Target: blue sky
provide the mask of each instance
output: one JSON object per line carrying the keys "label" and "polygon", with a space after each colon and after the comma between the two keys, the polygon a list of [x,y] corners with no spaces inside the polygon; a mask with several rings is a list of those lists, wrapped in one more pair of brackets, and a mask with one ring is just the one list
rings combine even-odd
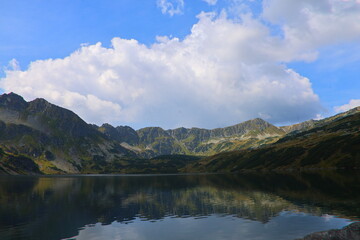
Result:
{"label": "blue sky", "polygon": [[10,60],[14,58],[18,60],[21,66],[25,69],[31,61],[50,58],[63,58],[79,48],[82,43],[94,44],[101,41],[104,46],[110,46],[111,38],[118,37],[129,39],[136,39],[143,44],[153,44],[157,35],[172,35],[182,38],[190,33],[192,25],[197,22],[196,15],[203,11],[210,11],[214,8],[202,1],[196,1],[190,6],[185,6],[184,13],[173,17],[166,14],[162,14],[155,0],[139,0],[135,1],[127,0],[82,0],[64,0],[60,1],[52,0],[47,1],[39,0],[17,0],[13,1],[0,1],[1,13],[0,20],[0,39],[1,53],[0,60],[1,66],[6,66]]}
{"label": "blue sky", "polygon": [[139,1],[121,0],[84,1],[76,0],[49,1],[31,0],[16,0],[11,1],[0,1],[0,87],[3,92],[17,92],[27,100],[42,97],[55,104],[71,109],[88,122],[99,124],[106,122],[116,125],[129,125],[135,128],[154,126],[169,128],[182,126],[211,128],[222,127],[260,116],[269,122],[279,125],[328,116],[360,105],[360,26],[360,0],[321,0],[317,1],[255,0],[143,0]]}

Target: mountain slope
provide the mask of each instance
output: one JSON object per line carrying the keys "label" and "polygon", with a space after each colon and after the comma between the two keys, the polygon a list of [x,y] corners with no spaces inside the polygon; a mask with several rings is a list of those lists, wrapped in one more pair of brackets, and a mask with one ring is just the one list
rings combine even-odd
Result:
{"label": "mountain slope", "polygon": [[0,95],[0,173],[17,174],[35,174],[44,173],[48,174],[71,173],[164,173],[191,172],[228,172],[250,169],[260,170],[265,169],[340,168],[359,168],[360,148],[360,107],[319,121],[312,120],[287,127],[277,127],[261,119],[253,119],[230,127],[213,129],[181,128],[167,130],[157,127],[151,127],[135,130],[127,126],[114,127],[106,123],[100,127],[86,123],[74,113],[68,110],[54,105],[43,99],[36,99],[27,103],[21,96],[11,93]]}
{"label": "mountain slope", "polygon": [[30,102],[26,102],[22,97],[13,93],[8,94],[4,94],[0,96],[0,147],[6,154],[15,156],[20,154],[32,159],[39,165],[41,171],[47,173],[62,173],[60,172],[75,173],[80,172],[92,167],[96,161],[99,165],[128,156],[134,156],[135,154],[128,150],[122,147],[116,142],[108,138],[93,127],[85,122],[74,113],[66,109],[53,105],[43,99],[36,99]]}
{"label": "mountain slope", "polygon": [[327,119],[324,125],[310,129],[310,130],[288,135],[282,138],[274,144],[269,145],[256,149],[221,153],[201,160],[187,167],[184,171],[199,171],[222,172],[224,171],[231,172],[250,169],[254,170],[275,169],[290,169],[313,168],[360,168],[360,113],[357,109],[353,111],[336,118]]}
{"label": "mountain slope", "polygon": [[131,149],[141,156],[146,157],[155,157],[160,155],[179,154],[185,154],[207,156],[220,152],[233,150],[253,148],[265,144],[273,143],[286,133],[285,131],[261,119],[256,118],[230,127],[212,129],[190,128],[181,128],[166,130],[159,127],[149,127],[140,129],[136,131],[131,128],[126,126],[114,127],[108,124],[102,125],[98,130],[104,133],[113,140],[120,141],[124,147]]}
{"label": "mountain slope", "polygon": [[0,174],[13,174],[11,175],[24,174],[28,175],[35,174],[41,174],[39,167],[32,159],[25,156],[6,153],[1,149],[0,150]]}
{"label": "mountain slope", "polygon": [[352,115],[360,111],[360,107],[356,107],[354,108],[349,110],[330,117],[319,120],[310,120],[296,124],[285,126],[279,127],[288,134],[289,133],[295,133],[309,130],[313,128],[323,126],[327,124],[340,119],[347,116]]}

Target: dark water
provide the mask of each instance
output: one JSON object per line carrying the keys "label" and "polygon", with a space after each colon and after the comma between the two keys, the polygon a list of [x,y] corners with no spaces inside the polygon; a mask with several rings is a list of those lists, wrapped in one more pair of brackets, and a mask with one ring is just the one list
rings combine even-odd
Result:
{"label": "dark water", "polygon": [[340,228],[360,219],[360,175],[355,172],[337,172],[339,173],[273,174],[217,175],[119,176],[84,176],[50,177],[0,176],[0,240],[31,239],[116,239],[120,240],[133,239],[268,239],[295,239],[316,231]]}

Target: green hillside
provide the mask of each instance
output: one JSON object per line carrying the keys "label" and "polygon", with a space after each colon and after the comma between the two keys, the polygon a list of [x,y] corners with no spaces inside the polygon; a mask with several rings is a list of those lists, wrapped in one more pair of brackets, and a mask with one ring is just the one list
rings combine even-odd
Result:
{"label": "green hillside", "polygon": [[254,119],[228,127],[215,129],[181,128],[166,130],[159,127],[149,127],[135,130],[127,126],[112,127],[109,123],[99,126],[88,124],[73,112],[54,105],[43,99],[36,99],[27,103],[21,96],[11,93],[0,95],[0,174],[57,174],[80,173],[168,173],[191,172],[234,172],[246,170],[298,169],[321,168],[359,168],[360,148],[360,107],[322,120],[313,120],[289,126],[277,127],[261,119]]}
{"label": "green hillside", "polygon": [[140,129],[136,131],[127,126],[114,127],[106,123],[97,129],[113,140],[120,141],[124,147],[128,148],[136,152],[139,156],[147,158],[155,157],[160,155],[179,154],[184,154],[202,156],[209,156],[221,152],[244,149],[253,148],[266,144],[272,143],[276,141],[281,137],[285,135],[285,131],[261,119],[257,118],[229,127],[212,129],[190,128],[181,128],[166,130],[159,127],[148,127]]}
{"label": "green hillside", "polygon": [[256,149],[221,153],[204,159],[187,167],[184,171],[194,171],[225,172],[234,172],[244,170],[258,170],[289,169],[345,168],[347,169],[360,168],[360,112],[354,110],[352,114],[345,114],[341,117],[334,118],[325,120],[327,123],[319,127],[316,127],[309,130],[288,135],[282,138],[273,144]]}
{"label": "green hillside", "polygon": [[[120,144],[110,139],[93,127],[85,122],[74,113],[66,109],[54,105],[43,99],[36,99],[30,102],[26,102],[22,97],[13,93],[8,94],[4,94],[0,96],[0,147],[5,154],[0,161],[4,164],[8,156],[23,156],[23,159],[30,159],[37,164],[41,172],[49,174],[60,173],[78,173],[90,168],[100,169],[95,165],[99,165],[129,156],[136,156],[130,151],[120,146]],[[13,167],[19,166],[18,172],[22,173],[23,168],[17,164],[13,164]]]}

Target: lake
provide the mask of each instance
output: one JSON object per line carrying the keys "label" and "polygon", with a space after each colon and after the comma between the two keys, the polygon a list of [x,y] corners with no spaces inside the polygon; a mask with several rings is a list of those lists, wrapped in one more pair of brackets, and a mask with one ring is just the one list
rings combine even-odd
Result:
{"label": "lake", "polygon": [[204,239],[208,240],[215,239],[263,239],[290,240],[303,237],[309,233],[343,227],[360,219],[360,172],[327,172],[321,173],[285,173],[277,174],[263,173],[229,174],[173,175],[97,175],[75,176],[0,176],[0,240],[31,239],[84,239],[88,240],[99,239],[116,239],[121,240],[134,239]]}

